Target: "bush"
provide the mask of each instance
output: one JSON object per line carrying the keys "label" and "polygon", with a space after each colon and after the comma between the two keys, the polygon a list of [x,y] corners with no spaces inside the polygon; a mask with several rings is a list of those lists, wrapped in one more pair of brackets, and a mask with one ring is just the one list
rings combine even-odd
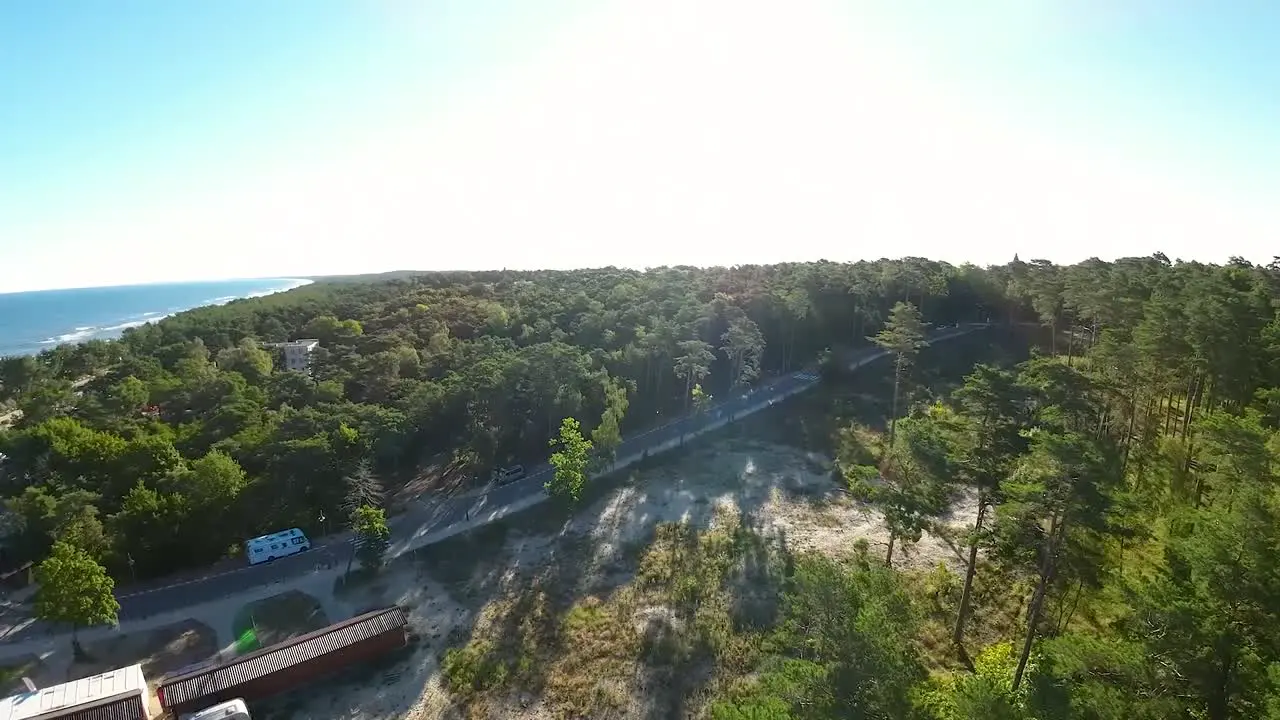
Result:
{"label": "bush", "polygon": [[852,496],[860,502],[870,502],[874,495],[876,484],[879,480],[880,476],[879,470],[873,465],[841,465],[840,472],[844,483]]}
{"label": "bush", "polygon": [[960,578],[941,562],[924,577],[924,592],[932,601],[936,610],[947,610],[957,604],[961,585]]}
{"label": "bush", "polygon": [[508,675],[506,664],[496,657],[492,644],[486,641],[473,642],[462,648],[454,648],[447,651],[443,659],[442,667],[446,684],[451,691],[463,695],[484,690],[504,684]]}

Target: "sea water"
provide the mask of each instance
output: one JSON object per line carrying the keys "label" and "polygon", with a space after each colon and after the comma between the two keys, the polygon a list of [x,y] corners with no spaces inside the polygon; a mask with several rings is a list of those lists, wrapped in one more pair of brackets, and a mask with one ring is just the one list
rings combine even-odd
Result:
{"label": "sea water", "polygon": [[159,284],[43,291],[0,294],[0,356],[33,354],[60,344],[118,337],[125,329],[156,321],[175,313],[201,306],[221,304],[237,299],[263,296],[292,289],[312,282],[304,279],[272,278],[264,279]]}

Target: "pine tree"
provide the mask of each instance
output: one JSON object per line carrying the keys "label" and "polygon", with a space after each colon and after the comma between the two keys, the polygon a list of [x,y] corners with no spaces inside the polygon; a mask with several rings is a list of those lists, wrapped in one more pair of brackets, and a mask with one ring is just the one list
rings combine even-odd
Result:
{"label": "pine tree", "polygon": [[889,444],[892,448],[895,433],[899,404],[901,380],[904,372],[924,343],[926,328],[917,309],[908,302],[898,302],[893,307],[884,328],[876,335],[870,339],[876,344],[894,354],[894,381],[889,433]]}

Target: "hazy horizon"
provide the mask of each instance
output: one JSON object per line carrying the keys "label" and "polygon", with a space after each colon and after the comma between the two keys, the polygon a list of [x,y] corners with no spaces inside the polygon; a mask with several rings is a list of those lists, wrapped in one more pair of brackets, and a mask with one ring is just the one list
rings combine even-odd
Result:
{"label": "hazy horizon", "polygon": [[985,265],[1035,257],[1062,262],[1164,253],[1173,258],[1221,263],[1234,254],[1265,264],[1280,232],[1280,97],[1271,90],[1280,74],[1280,6],[1214,6],[1194,0],[1171,3],[983,0],[961,7],[914,0],[798,0],[783,8],[757,0],[547,0],[532,7],[506,0],[351,3],[322,0],[300,5],[237,0],[201,5],[81,1],[0,6],[0,118],[0,291],[268,277],[303,277],[468,267],[546,268],[717,265],[913,256]]}

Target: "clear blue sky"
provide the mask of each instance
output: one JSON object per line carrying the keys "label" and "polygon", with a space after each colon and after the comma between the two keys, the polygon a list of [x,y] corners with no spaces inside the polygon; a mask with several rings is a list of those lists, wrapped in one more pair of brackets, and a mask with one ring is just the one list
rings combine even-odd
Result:
{"label": "clear blue sky", "polygon": [[1065,261],[1163,250],[1173,256],[1212,261],[1237,253],[1261,262],[1280,251],[1280,3],[1124,0],[800,0],[782,4],[753,0],[390,0],[386,2],[223,0],[199,3],[128,0],[15,1],[0,6],[0,290],[226,277],[428,268],[725,263],[916,254],[951,260],[1002,261],[1014,253]]}

